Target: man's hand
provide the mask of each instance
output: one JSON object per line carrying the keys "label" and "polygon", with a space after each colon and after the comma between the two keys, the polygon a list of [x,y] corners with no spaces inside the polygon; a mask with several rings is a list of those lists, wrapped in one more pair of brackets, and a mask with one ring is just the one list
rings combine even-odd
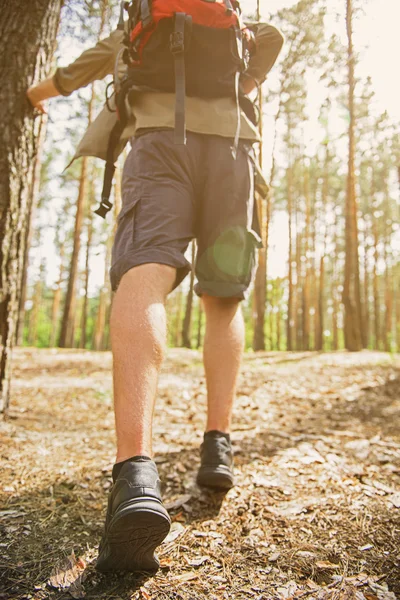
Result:
{"label": "man's hand", "polygon": [[27,89],[27,96],[29,101],[33,108],[37,109],[40,113],[45,114],[47,114],[47,109],[41,96],[37,86],[33,86]]}
{"label": "man's hand", "polygon": [[47,114],[47,110],[45,102],[48,98],[54,97],[60,95],[53,82],[53,78],[51,77],[41,82],[35,86],[31,86],[26,92],[28,100],[33,107],[43,114]]}

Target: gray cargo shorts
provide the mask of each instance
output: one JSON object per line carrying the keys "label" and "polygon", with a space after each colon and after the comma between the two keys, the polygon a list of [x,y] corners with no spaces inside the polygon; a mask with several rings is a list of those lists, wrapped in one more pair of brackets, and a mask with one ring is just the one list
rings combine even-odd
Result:
{"label": "gray cargo shorts", "polygon": [[254,172],[251,146],[240,141],[236,161],[232,156],[230,138],[188,132],[187,146],[174,145],[174,132],[170,130],[158,130],[145,133],[131,140],[132,147],[124,166],[122,178],[122,206],[114,242],[110,274],[112,289],[116,290],[123,275],[135,266],[147,263],[165,264],[176,268],[175,288],[191,270],[191,266],[184,253],[193,237],[197,239],[197,253],[195,272],[198,281],[195,290],[198,295],[205,294],[218,297],[244,299],[256,266],[256,249],[262,246],[257,211],[254,199]]}

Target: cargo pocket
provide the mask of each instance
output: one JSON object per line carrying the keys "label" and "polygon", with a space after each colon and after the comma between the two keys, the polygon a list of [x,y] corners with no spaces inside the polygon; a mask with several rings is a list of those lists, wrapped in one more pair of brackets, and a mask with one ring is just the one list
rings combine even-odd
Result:
{"label": "cargo pocket", "polygon": [[199,260],[199,267],[208,271],[206,278],[233,283],[247,284],[250,282],[256,259],[256,248],[262,246],[261,238],[256,231],[250,230],[242,226],[237,225],[229,227],[220,234],[213,244]]}

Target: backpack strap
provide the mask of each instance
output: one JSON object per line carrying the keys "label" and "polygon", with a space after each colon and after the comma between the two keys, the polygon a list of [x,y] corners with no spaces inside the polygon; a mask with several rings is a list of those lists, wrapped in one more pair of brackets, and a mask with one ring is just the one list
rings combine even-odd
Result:
{"label": "backpack strap", "polygon": [[235,95],[237,118],[237,124],[236,129],[233,146],[231,148],[233,158],[236,160],[237,156],[237,152],[240,139],[241,121],[241,110],[239,94],[240,92],[240,73],[238,70],[235,75]]}
{"label": "backpack strap", "polygon": [[185,70],[185,24],[191,22],[191,17],[183,13],[176,13],[174,31],[171,35],[170,40],[170,49],[174,57],[175,69],[175,92],[176,96],[175,107],[175,144],[185,145],[186,141],[185,108],[186,85]]}
{"label": "backpack strap", "polygon": [[119,90],[116,94],[116,103],[118,118],[110,134],[106,155],[106,162],[104,174],[103,186],[100,203],[98,207],[94,212],[104,219],[113,206],[110,200],[113,179],[116,167],[115,164],[115,152],[120,140],[122,134],[128,122],[128,116],[126,104],[126,99],[131,86],[129,79],[126,79],[121,85]]}
{"label": "backpack strap", "polygon": [[145,28],[149,25],[150,25],[153,19],[152,18],[150,6],[150,1],[152,0],[140,0],[140,5],[141,19],[143,28]]}
{"label": "backpack strap", "polygon": [[231,0],[224,0],[224,3],[226,7],[226,13],[230,16],[232,15],[234,10],[232,5]]}

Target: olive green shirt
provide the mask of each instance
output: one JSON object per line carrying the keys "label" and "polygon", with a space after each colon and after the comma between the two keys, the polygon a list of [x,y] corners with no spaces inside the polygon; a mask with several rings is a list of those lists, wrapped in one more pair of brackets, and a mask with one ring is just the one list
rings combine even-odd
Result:
{"label": "olive green shirt", "polygon": [[[55,86],[62,95],[67,96],[74,91],[106,76],[117,73],[120,78],[126,69],[121,56],[123,32],[117,29],[107,38],[100,41],[92,48],[85,51],[70,65],[58,68],[53,78]],[[233,98],[208,98],[186,97],[186,129],[192,132],[234,138],[237,126],[237,108]],[[134,94],[131,100],[131,116],[121,138],[118,155],[122,150],[128,139],[142,129],[174,128],[175,120],[175,97],[173,93],[142,92]],[[259,24],[250,25],[255,34],[256,51],[250,62],[248,76],[254,79],[258,84],[264,81],[279,55],[284,39],[279,30],[268,24]],[[116,114],[105,106],[96,119],[89,127],[79,145],[75,157],[84,156],[96,156],[105,160],[109,134],[116,121]],[[258,132],[256,128],[241,111],[240,138],[253,141],[258,141]]]}

